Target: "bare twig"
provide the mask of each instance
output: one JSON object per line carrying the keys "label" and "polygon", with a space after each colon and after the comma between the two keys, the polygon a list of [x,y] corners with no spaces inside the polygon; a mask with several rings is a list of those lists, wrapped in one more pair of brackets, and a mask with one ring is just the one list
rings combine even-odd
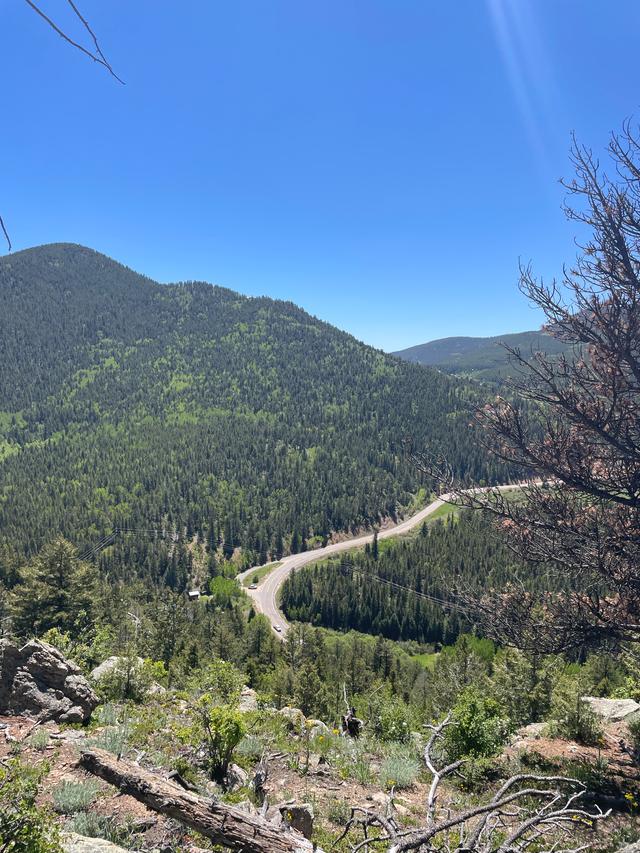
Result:
{"label": "bare twig", "polygon": [[11,241],[9,235],[2,217],[0,215],[0,227],[3,233],[5,238],[8,245],[8,250],[11,251],[12,247]]}
{"label": "bare twig", "polygon": [[124,86],[124,81],[116,74],[100,48],[96,36],[88,23],[71,0],[67,1],[77,16],[90,34],[96,47],[96,53],[94,53],[73,39],[66,33],[47,15],[43,11],[33,0],[25,0],[28,6],[34,10],[61,38],[95,62],[101,65],[120,83]]}

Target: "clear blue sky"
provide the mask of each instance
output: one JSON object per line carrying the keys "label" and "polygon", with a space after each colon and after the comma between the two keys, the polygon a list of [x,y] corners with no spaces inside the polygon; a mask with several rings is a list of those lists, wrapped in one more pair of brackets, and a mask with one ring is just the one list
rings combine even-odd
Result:
{"label": "clear blue sky", "polygon": [[[567,154],[570,130],[598,149],[627,115],[640,118],[640,3],[611,0],[316,0],[182,0],[76,0],[101,39],[103,50],[128,85],[122,86],[58,38],[21,0],[0,3],[0,62],[3,68],[0,204],[16,248],[65,240],[89,245],[161,281],[204,279],[244,292],[288,299],[372,344],[389,350],[452,334],[495,334],[535,327],[540,320],[516,289],[518,258],[532,259],[540,272],[550,276],[574,255],[572,231],[559,210],[563,195],[556,179],[570,173]],[[42,6],[81,39],[64,0],[42,0]]]}

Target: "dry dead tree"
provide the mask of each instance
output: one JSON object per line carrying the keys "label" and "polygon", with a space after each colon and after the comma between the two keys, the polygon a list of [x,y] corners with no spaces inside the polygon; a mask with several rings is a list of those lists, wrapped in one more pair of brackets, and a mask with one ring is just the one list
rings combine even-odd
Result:
{"label": "dry dead tree", "polygon": [[[424,853],[522,853],[530,849],[544,850],[555,853],[573,853],[590,848],[589,844],[572,842],[576,827],[593,827],[610,813],[596,809],[593,813],[580,806],[580,800],[587,791],[582,783],[569,777],[528,774],[514,775],[501,785],[488,802],[454,814],[450,809],[438,810],[438,797],[443,780],[457,772],[464,761],[458,760],[442,766],[437,754],[444,731],[451,723],[450,715],[437,725],[427,726],[432,731],[424,750],[424,760],[433,777],[427,797],[425,824],[417,828],[401,829],[394,817],[393,794],[392,790],[385,813],[381,813],[363,808],[352,808],[351,817],[338,841],[344,840],[359,829],[363,837],[351,845],[352,853],[371,853],[383,850],[392,853],[415,850]],[[562,846],[566,838],[569,845]]]}
{"label": "dry dead tree", "polygon": [[576,177],[564,184],[574,205],[565,207],[567,217],[589,230],[574,266],[564,269],[562,281],[548,284],[534,277],[529,266],[520,267],[520,290],[547,316],[544,331],[568,344],[568,353],[552,356],[507,347],[514,369],[512,379],[492,402],[475,410],[478,440],[500,460],[547,483],[547,487],[531,484],[523,501],[516,502],[501,494],[463,494],[464,484],[452,484],[451,471],[424,457],[422,469],[442,480],[444,491],[456,486],[460,504],[493,513],[512,548],[522,559],[540,564],[557,582],[541,594],[514,589],[484,595],[477,610],[483,633],[487,630],[499,641],[539,651],[560,651],[581,646],[608,648],[624,642],[640,643],[640,342],[640,134],[626,122],[620,134],[613,134],[608,148],[613,172],[608,177],[591,151],[574,142],[572,156]]}
{"label": "dry dead tree", "polygon": [[[92,749],[81,752],[80,764],[84,769],[115,786],[123,793],[133,797],[155,811],[188,826],[214,842],[239,853],[312,853],[313,845],[299,833],[284,826],[276,826],[261,815],[251,814],[212,798],[208,798],[186,790],[158,775],[100,749]],[[323,852],[316,848],[317,853]]]}

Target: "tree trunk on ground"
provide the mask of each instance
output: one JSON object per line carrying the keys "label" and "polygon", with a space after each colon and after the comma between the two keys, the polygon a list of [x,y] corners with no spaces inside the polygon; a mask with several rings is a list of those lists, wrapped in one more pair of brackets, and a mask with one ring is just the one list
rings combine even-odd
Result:
{"label": "tree trunk on ground", "polygon": [[[300,834],[284,827],[276,827],[260,816],[248,814],[238,809],[183,789],[157,775],[128,762],[120,760],[104,750],[93,749],[81,752],[80,764],[84,769],[115,786],[123,793],[130,795],[151,809],[178,821],[195,830],[207,838],[232,850],[248,853],[312,853],[313,845]],[[317,848],[317,853],[323,853]]]}

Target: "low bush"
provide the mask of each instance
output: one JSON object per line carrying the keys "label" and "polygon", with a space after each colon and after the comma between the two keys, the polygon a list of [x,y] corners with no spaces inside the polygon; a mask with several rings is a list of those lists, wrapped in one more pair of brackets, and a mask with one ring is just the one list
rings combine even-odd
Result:
{"label": "low bush", "polygon": [[255,735],[249,734],[240,741],[235,750],[236,757],[243,759],[250,764],[258,762],[261,758],[265,749],[263,741]]}
{"label": "low bush", "polygon": [[88,745],[94,747],[106,750],[116,755],[123,755],[128,744],[129,735],[126,726],[122,725],[115,726],[106,728],[95,737],[88,741]]}
{"label": "low bush", "polygon": [[372,780],[370,752],[367,741],[364,737],[354,741],[348,738],[340,738],[335,741],[333,756],[333,762],[340,776],[344,779],[352,778],[365,786]]}
{"label": "low bush", "polygon": [[560,677],[552,694],[550,718],[547,728],[550,735],[573,740],[586,745],[601,745],[603,736],[603,727],[600,719],[582,698],[584,689],[581,679],[572,673],[568,672]]}
{"label": "low bush", "polygon": [[125,823],[120,819],[99,815],[89,812],[79,812],[73,818],[69,825],[70,831],[89,838],[99,838],[127,848],[131,846],[133,832],[130,821]]}
{"label": "low bush", "polygon": [[380,782],[382,786],[389,790],[393,788],[400,790],[413,787],[418,779],[421,768],[418,761],[412,753],[406,749],[395,748],[388,751],[381,764],[380,771]]}
{"label": "low bush", "polygon": [[344,799],[333,798],[328,801],[326,815],[327,819],[337,826],[345,826],[350,818],[351,814],[351,808],[348,802]]}
{"label": "low bush", "polygon": [[452,761],[462,758],[483,758],[495,755],[505,742],[509,729],[509,724],[502,714],[499,704],[494,700],[483,695],[472,687],[463,692],[452,711],[451,720],[452,724],[444,730],[444,742],[447,755]]}
{"label": "low bush", "polygon": [[99,791],[99,787],[98,783],[92,780],[81,782],[62,781],[52,792],[53,805],[56,812],[66,815],[72,815],[78,812],[86,811]]}
{"label": "low bush", "polygon": [[219,782],[224,780],[234,750],[245,735],[245,724],[241,713],[230,708],[217,705],[212,695],[204,694],[189,709],[190,724],[178,730],[179,737],[186,743],[197,749],[204,749],[206,756],[206,767],[212,779]]}
{"label": "low bush", "polygon": [[14,759],[0,766],[0,837],[1,849],[13,853],[62,853],[57,826],[53,817],[46,808],[36,806],[36,798],[39,784],[43,775],[48,771],[47,765],[42,764],[37,768],[29,767]]}
{"label": "low bush", "polygon": [[39,728],[31,735],[28,742],[31,748],[41,752],[45,751],[50,742],[50,738],[49,734],[45,729]]}

